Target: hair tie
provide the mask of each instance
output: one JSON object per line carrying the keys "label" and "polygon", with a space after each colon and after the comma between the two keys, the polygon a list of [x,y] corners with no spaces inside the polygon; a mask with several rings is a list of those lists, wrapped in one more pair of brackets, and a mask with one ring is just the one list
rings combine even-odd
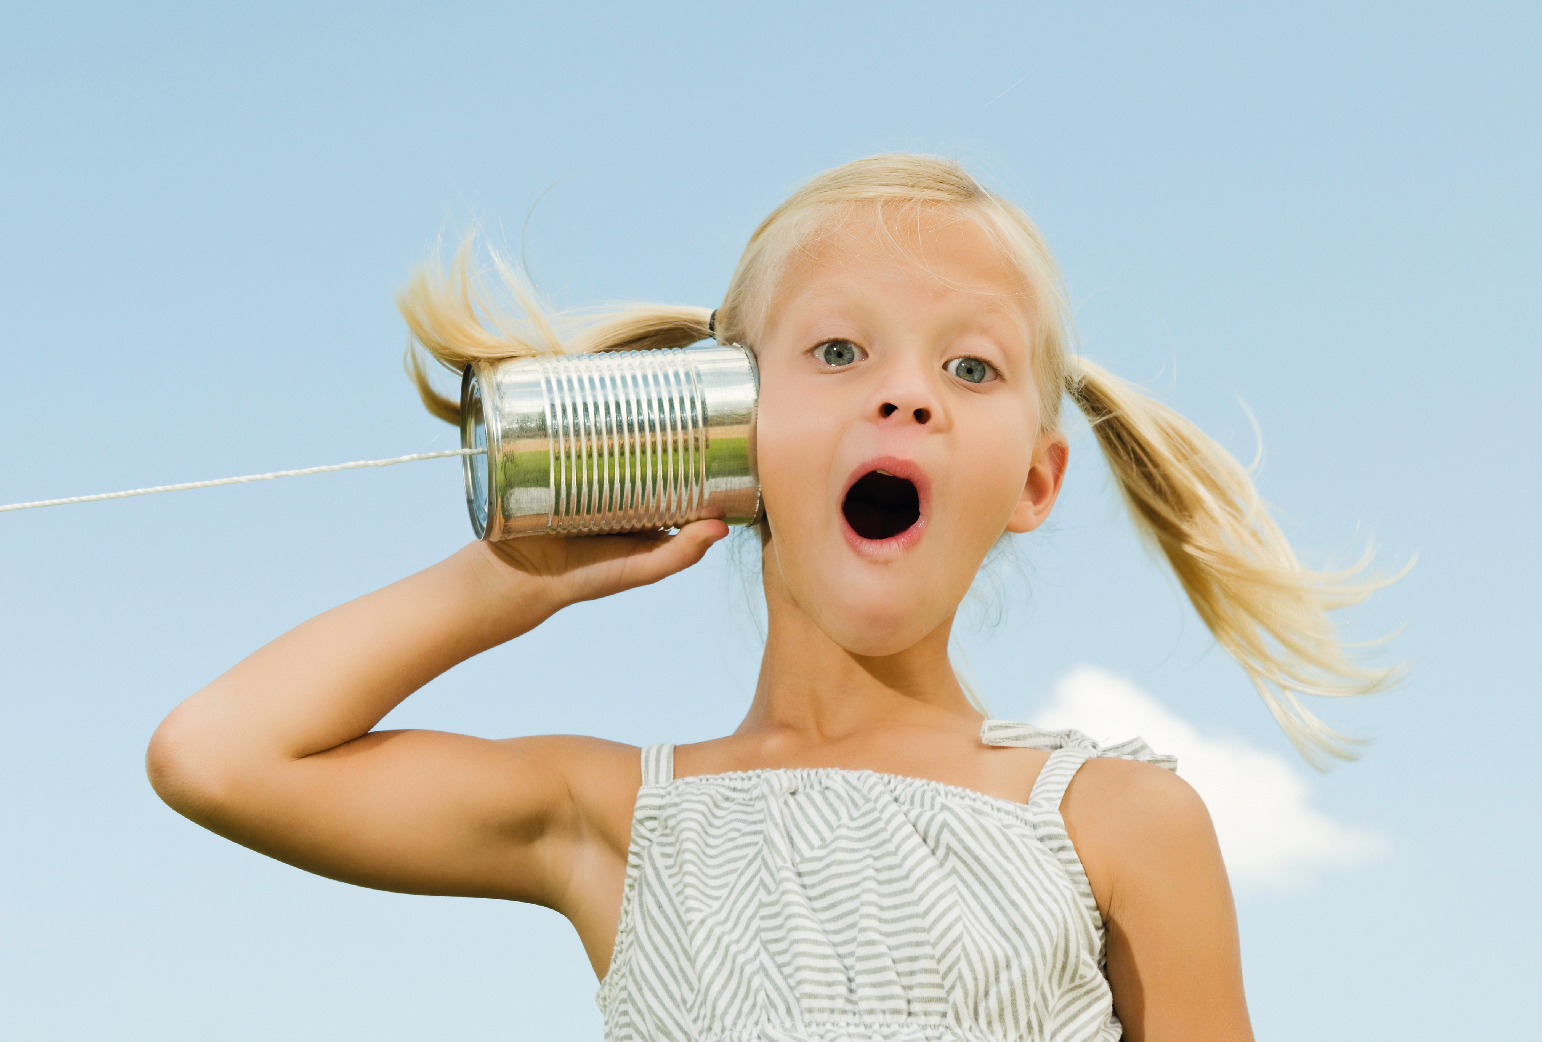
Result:
{"label": "hair tie", "polygon": [[708,326],[709,337],[716,339],[715,326],[715,322],[717,311],[715,308],[710,314]]}

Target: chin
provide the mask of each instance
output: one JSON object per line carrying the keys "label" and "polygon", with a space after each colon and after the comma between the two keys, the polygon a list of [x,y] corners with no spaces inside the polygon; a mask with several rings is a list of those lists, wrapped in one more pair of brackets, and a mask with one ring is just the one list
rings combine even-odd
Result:
{"label": "chin", "polygon": [[863,657],[880,658],[904,652],[923,640],[947,621],[946,613],[937,617],[931,606],[905,602],[903,598],[889,597],[861,602],[846,601],[817,621],[820,629],[836,644],[850,654]]}
{"label": "chin", "polygon": [[849,644],[840,642],[842,648],[849,654],[860,658],[873,659],[881,659],[900,654],[915,646],[927,634],[921,633],[912,637],[908,636],[896,639],[891,633],[880,637],[876,636],[870,640],[856,640]]}

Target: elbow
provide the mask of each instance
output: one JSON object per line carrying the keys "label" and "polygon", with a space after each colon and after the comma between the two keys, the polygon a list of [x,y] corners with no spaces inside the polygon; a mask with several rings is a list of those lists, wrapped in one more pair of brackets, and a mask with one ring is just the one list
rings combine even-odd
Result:
{"label": "elbow", "polygon": [[218,741],[184,704],[172,712],[156,729],[146,751],[145,767],[148,779],[154,791],[171,808],[200,824],[208,825],[228,799],[233,780],[227,766],[229,759],[221,753]]}

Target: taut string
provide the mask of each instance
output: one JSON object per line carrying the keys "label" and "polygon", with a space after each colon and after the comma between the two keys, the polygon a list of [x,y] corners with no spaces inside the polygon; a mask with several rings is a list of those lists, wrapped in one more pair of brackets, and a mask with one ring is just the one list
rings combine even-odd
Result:
{"label": "taut string", "polygon": [[166,492],[233,484],[370,467],[379,467],[426,459],[485,454],[486,449],[460,449],[413,454],[387,459],[360,461],[267,473],[167,485],[115,492],[6,505],[0,506],[0,512],[121,498]]}

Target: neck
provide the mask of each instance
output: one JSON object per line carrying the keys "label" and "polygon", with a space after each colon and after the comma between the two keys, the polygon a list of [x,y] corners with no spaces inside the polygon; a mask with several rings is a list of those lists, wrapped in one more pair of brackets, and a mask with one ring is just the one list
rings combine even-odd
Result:
{"label": "neck", "polygon": [[938,724],[950,718],[976,724],[981,718],[959,683],[948,655],[952,616],[915,644],[895,654],[878,657],[854,655],[831,640],[796,603],[775,577],[774,569],[766,569],[764,582],[768,616],[767,641],[753,701],[736,733],[776,733],[813,743],[835,740],[882,726]]}

